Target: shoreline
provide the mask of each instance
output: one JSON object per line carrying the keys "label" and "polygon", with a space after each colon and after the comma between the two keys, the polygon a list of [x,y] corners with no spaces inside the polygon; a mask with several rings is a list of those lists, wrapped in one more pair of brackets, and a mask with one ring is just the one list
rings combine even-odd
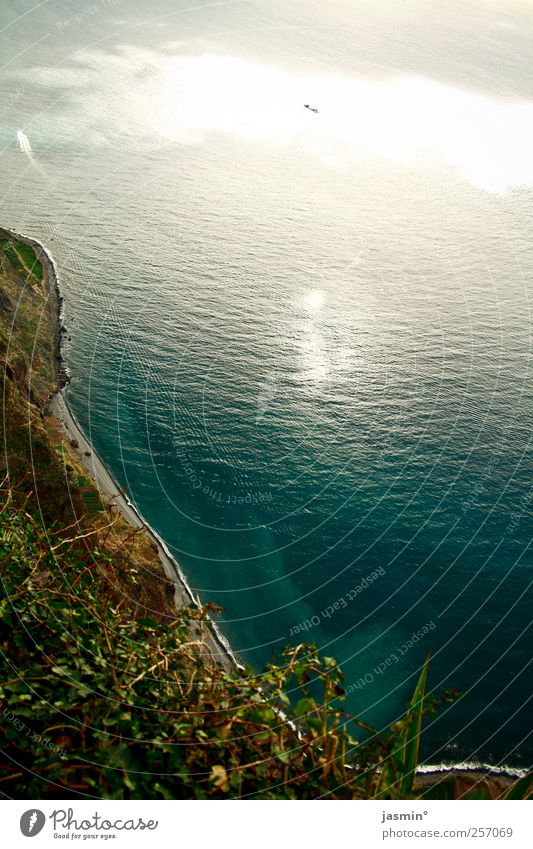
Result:
{"label": "shoreline", "polygon": [[[201,600],[195,596],[179,564],[172,555],[165,542],[144,519],[87,438],[69,405],[64,391],[70,381],[70,374],[63,355],[63,341],[66,335],[63,317],[63,302],[56,265],[52,256],[44,245],[34,238],[2,226],[0,229],[14,239],[30,245],[35,251],[42,264],[47,291],[56,301],[56,329],[55,352],[57,367],[58,388],[52,393],[49,402],[51,411],[69,440],[75,440],[78,444],[76,451],[81,462],[98,489],[103,501],[117,508],[125,519],[132,527],[142,529],[157,546],[159,559],[167,576],[174,586],[174,600],[176,608],[192,605],[201,608]],[[528,767],[494,766],[483,763],[421,764],[416,771],[416,782],[422,786],[434,785],[445,779],[454,776],[474,779],[475,783],[492,779],[510,783],[528,773]],[[210,634],[208,640],[214,657],[227,672],[239,672],[245,669],[214,621],[207,617]]]}
{"label": "shoreline", "polygon": [[[111,507],[115,507],[132,527],[142,530],[157,546],[158,556],[167,576],[174,584],[174,604],[177,609],[191,605],[201,608],[201,600],[194,595],[181,568],[169,550],[165,542],[145,520],[114,477],[85,435],[69,406],[63,390],[59,390],[53,397],[50,403],[50,409],[69,441],[75,440],[79,446],[75,449],[81,462],[89,475],[96,485],[103,501]],[[206,641],[211,642],[210,649],[215,658],[228,672],[243,669],[228,642],[211,618],[207,617],[210,633]]]}
{"label": "shoreline", "polygon": [[482,763],[469,763],[462,762],[455,764],[423,765],[419,764],[416,770],[416,783],[421,786],[436,784],[437,780],[447,777],[472,777],[477,782],[494,780],[498,779],[510,785],[516,780],[526,776],[530,771],[529,767],[493,766]]}
{"label": "shoreline", "polygon": [[[50,409],[68,439],[77,443],[75,450],[81,463],[96,486],[103,502],[117,509],[131,526],[142,530],[157,546],[158,556],[167,577],[174,584],[174,602],[177,609],[192,605],[198,608],[202,606],[200,599],[195,596],[179,564],[172,555],[165,542],[143,517],[93,447],[70,408],[64,391],[70,381],[69,372],[63,354],[63,340],[66,335],[63,318],[63,299],[61,294],[57,269],[53,258],[45,246],[31,237],[6,228],[0,228],[14,239],[29,245],[35,250],[43,268],[44,284],[50,296],[55,299],[56,324],[55,355],[57,366],[58,388],[51,395],[49,402]],[[211,617],[206,616],[209,632],[205,639],[214,657],[227,672],[237,672],[244,669],[227,640]]]}

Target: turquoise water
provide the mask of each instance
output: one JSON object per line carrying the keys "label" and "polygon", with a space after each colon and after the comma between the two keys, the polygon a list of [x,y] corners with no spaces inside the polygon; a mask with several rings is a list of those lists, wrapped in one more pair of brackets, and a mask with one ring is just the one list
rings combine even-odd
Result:
{"label": "turquoise water", "polygon": [[[70,403],[98,450],[151,524],[163,536],[201,597],[223,605],[222,628],[241,657],[260,667],[284,644],[311,639],[345,668],[349,708],[379,727],[397,718],[427,652],[432,650],[431,685],[459,687],[465,697],[426,727],[423,754],[430,763],[459,760],[525,765],[533,755],[530,735],[532,424],[530,295],[533,271],[531,150],[533,94],[524,59],[532,43],[532,15],[521,2],[495,12],[482,4],[451,4],[443,16],[435,3],[402,4],[294,4],[290,8],[260,2],[211,5],[117,3],[85,7],[51,1],[12,25],[21,4],[4,7],[1,158],[2,223],[41,238],[51,249],[60,270],[69,335]],[[301,109],[305,101],[320,107],[318,117]],[[16,142],[22,128],[31,151]]]}

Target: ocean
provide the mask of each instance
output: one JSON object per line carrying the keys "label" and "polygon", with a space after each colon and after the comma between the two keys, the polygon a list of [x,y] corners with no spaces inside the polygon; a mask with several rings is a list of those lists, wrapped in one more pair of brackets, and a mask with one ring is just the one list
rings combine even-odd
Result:
{"label": "ocean", "polygon": [[422,757],[426,763],[484,763],[519,767],[531,762],[532,456],[531,338],[533,154],[533,9],[526,2],[358,2],[210,2],[106,0],[89,4],[52,0],[41,4],[4,0],[0,14],[0,168],[1,224],[42,240],[54,255],[64,296],[70,405],[95,447],[180,563],[196,594],[222,606],[220,626],[242,660],[259,669],[287,644],[312,641],[346,671],[347,709],[380,729],[400,716],[428,651],[431,689],[458,688],[464,697],[425,723]]}

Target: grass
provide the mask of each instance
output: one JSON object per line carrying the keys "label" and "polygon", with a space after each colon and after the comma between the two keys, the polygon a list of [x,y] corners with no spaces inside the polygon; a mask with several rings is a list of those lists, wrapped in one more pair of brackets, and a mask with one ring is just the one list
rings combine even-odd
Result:
{"label": "grass", "polygon": [[42,265],[31,246],[21,242],[14,243],[12,240],[5,239],[0,241],[0,261],[3,264],[7,261],[11,266],[15,273],[25,279],[32,285],[41,284],[43,276]]}

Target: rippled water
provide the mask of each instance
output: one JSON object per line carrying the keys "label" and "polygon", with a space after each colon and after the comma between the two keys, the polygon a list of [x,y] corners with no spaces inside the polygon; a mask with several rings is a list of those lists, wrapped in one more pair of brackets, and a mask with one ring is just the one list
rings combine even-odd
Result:
{"label": "rippled water", "polygon": [[[522,59],[531,48],[532,18],[518,2],[497,13],[481,4],[454,4],[436,20],[436,3],[356,5],[357,13],[338,3],[327,12],[309,2],[288,9],[258,2],[185,10],[185,4],[118,4],[73,16],[72,4],[53,2],[4,31],[2,157],[2,222],[47,241],[57,261],[66,300],[72,406],[96,446],[144,514],[167,541],[201,597],[223,605],[222,627],[241,656],[259,666],[287,642],[312,639],[345,667],[349,707],[379,726],[394,719],[406,701],[425,654],[432,650],[431,685],[459,687],[465,698],[427,726],[424,753],[431,762],[456,759],[524,764],[530,759],[531,557],[531,330],[529,301],[533,269],[531,190],[532,90]],[[318,117],[301,109],[317,96]],[[31,152],[17,142],[16,129],[23,129]],[[17,4],[7,3],[4,18],[11,22]]]}

